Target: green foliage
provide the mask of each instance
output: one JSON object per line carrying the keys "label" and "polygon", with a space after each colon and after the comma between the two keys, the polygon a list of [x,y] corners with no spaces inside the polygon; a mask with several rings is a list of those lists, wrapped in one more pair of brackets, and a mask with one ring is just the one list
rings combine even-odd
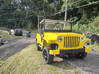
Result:
{"label": "green foliage", "polygon": [[[68,0],[68,19],[76,17],[77,19],[77,21],[75,21],[80,23],[78,24],[88,24],[91,19],[96,17],[99,16],[99,12],[98,14],[99,10],[99,2],[96,2],[99,0]],[[67,0],[63,0],[62,11],[64,11],[66,2],[65,1]],[[86,5],[87,5],[89,6],[83,6]],[[87,4],[92,4],[90,5]],[[94,4],[93,5],[93,3],[94,3]]]}
{"label": "green foliage", "polygon": [[[66,3],[66,0],[0,0],[0,26],[3,26],[11,28],[33,28],[37,26],[37,17],[38,15],[43,16],[50,16],[50,14],[53,14],[61,10],[62,11],[64,11]],[[90,23],[94,24],[95,23],[92,19],[97,17],[98,15],[99,17],[99,3],[95,3],[95,4],[83,7],[78,8],[76,7],[82,6],[88,4],[93,4],[91,3],[95,2],[99,0],[80,0],[82,1],[78,0],[68,0],[68,20],[73,21],[74,23],[74,24],[78,22],[79,25],[80,23],[81,29],[80,27],[80,31],[84,29],[85,28],[89,27],[89,25],[92,27],[88,28],[88,30],[92,30],[90,29],[94,27],[90,25],[92,24]],[[51,17],[47,17],[47,18],[58,19],[64,19],[64,13],[62,13],[62,14]],[[87,26],[83,25],[85,24],[89,24]],[[95,29],[95,31],[98,31],[98,29]],[[54,1],[58,1],[57,3]],[[84,30],[85,32],[86,30],[86,29]],[[91,20],[92,22],[90,22]]]}
{"label": "green foliage", "polygon": [[87,25],[89,26],[88,31],[96,33],[99,33],[99,17],[97,17]]}
{"label": "green foliage", "polygon": [[3,1],[5,0],[0,0],[0,26],[3,26],[11,28],[32,28],[37,25],[37,16],[39,15],[43,16],[51,14],[57,11],[61,6],[59,6],[60,4],[57,6],[55,6],[55,4],[53,0],[38,0],[40,1],[34,0],[17,0],[19,1],[15,0],[7,0]]}
{"label": "green foliage", "polygon": [[0,57],[0,68],[2,66],[3,62]]}
{"label": "green foliage", "polygon": [[77,24],[73,26],[73,30],[75,30],[79,32],[86,32],[95,33],[99,33],[99,17],[97,17],[91,21],[87,24],[81,24],[77,23]]}

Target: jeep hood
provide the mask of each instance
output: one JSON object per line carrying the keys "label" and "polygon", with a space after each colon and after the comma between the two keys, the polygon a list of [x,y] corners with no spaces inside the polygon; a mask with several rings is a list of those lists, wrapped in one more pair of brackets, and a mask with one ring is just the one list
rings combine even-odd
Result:
{"label": "jeep hood", "polygon": [[55,40],[60,36],[64,37],[65,36],[80,36],[78,37],[84,36],[82,34],[74,33],[69,33],[71,32],[67,33],[58,33],[60,32],[56,33],[50,33],[46,32],[48,33],[45,32],[44,34],[44,38],[48,39],[49,40]]}
{"label": "jeep hood", "polygon": [[44,33],[44,38],[48,40],[56,40],[58,36],[58,35],[54,33]]}

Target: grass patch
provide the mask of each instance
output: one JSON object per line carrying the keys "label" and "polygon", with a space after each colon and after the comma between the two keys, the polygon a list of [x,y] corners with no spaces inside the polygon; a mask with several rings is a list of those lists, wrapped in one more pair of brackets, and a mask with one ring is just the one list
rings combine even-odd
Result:
{"label": "grass patch", "polygon": [[0,68],[2,66],[3,62],[0,57]]}
{"label": "grass patch", "polygon": [[63,60],[59,58],[55,58],[54,61],[56,62],[50,65],[44,63],[42,56],[42,52],[38,51],[36,51],[36,48],[34,43],[33,45],[31,45],[20,52],[11,57],[7,59],[3,65],[1,66],[0,70],[0,74],[81,74],[80,71],[70,65],[65,62],[67,61],[63,61]]}
{"label": "grass patch", "polygon": [[0,30],[0,35],[3,39],[5,41],[12,39],[23,38],[23,36],[21,36],[9,35],[8,31]]}
{"label": "grass patch", "polygon": [[93,44],[97,47],[99,47],[99,43],[97,43]]}

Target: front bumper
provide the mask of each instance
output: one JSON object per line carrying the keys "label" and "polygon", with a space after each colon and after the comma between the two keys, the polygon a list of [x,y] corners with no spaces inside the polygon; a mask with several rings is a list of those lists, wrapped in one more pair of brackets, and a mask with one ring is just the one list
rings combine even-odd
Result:
{"label": "front bumper", "polygon": [[83,52],[87,52],[86,53],[90,52],[90,48],[80,48],[82,49],[78,49],[66,50],[50,50],[49,53],[51,55],[62,55],[71,54],[75,54]]}

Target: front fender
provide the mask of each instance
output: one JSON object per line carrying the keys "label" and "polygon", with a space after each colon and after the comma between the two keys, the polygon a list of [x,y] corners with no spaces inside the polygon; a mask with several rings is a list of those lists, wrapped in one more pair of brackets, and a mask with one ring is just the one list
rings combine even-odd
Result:
{"label": "front fender", "polygon": [[53,43],[54,42],[55,43],[57,39],[57,36],[46,36],[45,35],[44,40],[46,40],[47,43]]}
{"label": "front fender", "polygon": [[89,43],[90,43],[91,39],[87,38],[86,39],[84,43],[84,44]]}

